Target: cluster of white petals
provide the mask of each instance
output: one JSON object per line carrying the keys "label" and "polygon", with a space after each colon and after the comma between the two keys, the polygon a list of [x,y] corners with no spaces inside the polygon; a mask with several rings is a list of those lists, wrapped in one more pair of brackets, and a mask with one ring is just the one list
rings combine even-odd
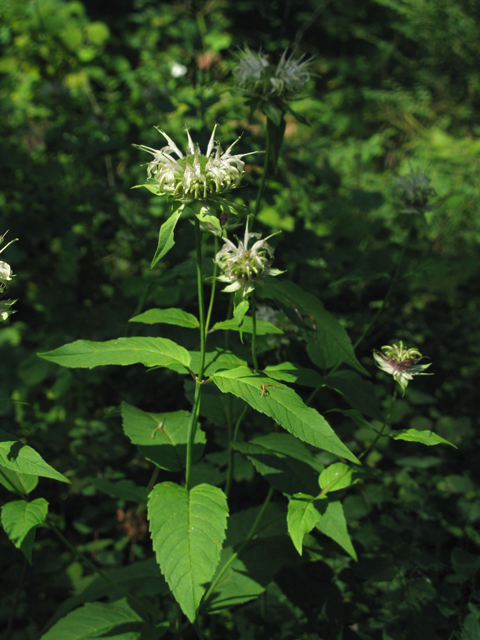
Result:
{"label": "cluster of white petals", "polygon": [[152,154],[154,159],[148,164],[148,177],[155,180],[158,195],[167,195],[186,204],[195,200],[207,200],[213,196],[225,193],[239,186],[244,173],[245,164],[241,159],[248,154],[233,155],[231,151],[238,139],[223,153],[219,142],[214,139],[215,132],[217,125],[215,125],[205,155],[201,153],[198,145],[194,144],[187,128],[188,143],[185,156],[178,148],[171,138],[163,131],[157,127],[158,131],[166,138],[168,145],[159,150],[140,145],[133,145]]}
{"label": "cluster of white petals", "polygon": [[251,97],[272,98],[276,97],[288,99],[293,97],[301,92],[311,77],[308,69],[311,59],[305,61],[303,56],[297,59],[293,53],[287,56],[287,50],[284,51],[277,66],[271,65],[268,60],[268,56],[261,52],[252,52],[247,45],[238,55],[238,65],[234,68],[233,73],[236,85]]}
{"label": "cluster of white petals", "polygon": [[[11,268],[9,264],[0,260],[0,293],[4,292],[8,285],[7,284],[14,276]],[[13,312],[10,308],[15,301],[8,300],[6,301],[0,301],[0,320],[6,320]],[[1,253],[17,239],[14,239],[1,249],[0,252]],[[2,244],[6,234],[3,234],[0,238],[0,244]]]}
{"label": "cluster of white petals", "polygon": [[[215,260],[222,270],[222,275],[218,277],[219,281],[229,283],[223,291],[228,292],[242,291],[244,297],[255,289],[256,284],[262,284],[262,277],[280,275],[281,271],[270,268],[274,250],[266,241],[271,237],[278,234],[273,234],[264,239],[260,239],[261,234],[248,232],[248,219],[247,222],[243,242],[237,238],[238,246],[228,239],[223,237],[224,246],[217,254]],[[251,238],[258,239],[249,250],[248,245]]]}
{"label": "cluster of white petals", "polygon": [[401,388],[403,395],[409,382],[417,375],[431,375],[423,373],[431,364],[418,364],[423,357],[419,350],[415,348],[405,349],[403,342],[399,340],[399,344],[388,345],[381,347],[384,353],[374,352],[374,357],[376,362],[380,369],[391,375]]}

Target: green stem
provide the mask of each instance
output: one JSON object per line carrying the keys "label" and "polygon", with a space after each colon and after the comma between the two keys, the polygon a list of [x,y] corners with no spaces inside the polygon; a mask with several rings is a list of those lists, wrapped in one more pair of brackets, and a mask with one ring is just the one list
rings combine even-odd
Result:
{"label": "green stem", "polygon": [[140,599],[133,595],[126,589],[117,582],[112,581],[105,572],[99,568],[92,562],[71,543],[66,539],[56,526],[49,522],[46,522],[48,526],[67,547],[71,550],[74,555],[78,557],[106,582],[116,590],[122,593],[138,606],[140,608],[155,620],[157,616],[157,612],[155,608],[148,603]]}
{"label": "green stem", "polygon": [[[208,334],[209,327],[213,306],[215,294],[216,287],[218,264],[214,261],[214,267],[212,287],[211,292],[209,306],[205,326],[205,334]],[[218,238],[216,235],[214,238],[214,255],[216,256],[218,252]]]}
{"label": "green stem", "polygon": [[200,361],[198,374],[196,378],[196,383],[194,399],[188,430],[186,460],[186,477],[185,484],[187,491],[190,489],[193,451],[195,434],[200,407],[206,348],[206,332],[203,284],[203,274],[202,253],[200,224],[198,219],[195,215],[195,231],[196,245],[197,267],[197,281],[199,308],[200,336]]}
{"label": "green stem", "polygon": [[369,447],[357,458],[361,459],[368,453],[371,451],[378,441],[383,434],[383,432],[391,416],[393,409],[397,396],[397,384],[395,384],[395,389],[393,395],[391,404],[389,410],[382,426],[376,437]]}
{"label": "green stem", "polygon": [[231,444],[237,441],[237,439],[239,428],[246,414],[248,409],[248,405],[246,403],[236,423],[233,435],[233,437],[230,441],[229,450],[229,460],[228,465],[225,492],[228,499],[230,493],[234,470],[234,458],[235,452],[232,447]]}
{"label": "green stem", "polygon": [[270,486],[268,493],[262,506],[246,538],[238,550],[234,553],[223,567],[210,586],[203,599],[203,603],[208,602],[208,599],[218,583],[227,570],[249,543],[257,531],[257,527],[272,497],[274,489]]}
{"label": "green stem", "polygon": [[267,121],[266,138],[266,145],[264,166],[261,181],[260,183],[256,201],[254,213],[254,218],[256,218],[259,212],[262,199],[265,187],[268,169],[269,160],[271,144],[270,129]]}
{"label": "green stem", "polygon": [[255,291],[253,291],[251,295],[252,311],[252,344],[251,342],[252,357],[254,365],[254,369],[255,373],[258,373],[258,364],[256,350],[256,306]]}

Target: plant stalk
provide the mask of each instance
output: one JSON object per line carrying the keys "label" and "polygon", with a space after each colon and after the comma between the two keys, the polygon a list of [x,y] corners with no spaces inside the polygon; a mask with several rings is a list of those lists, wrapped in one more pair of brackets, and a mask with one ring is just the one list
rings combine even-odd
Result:
{"label": "plant stalk", "polygon": [[266,143],[265,158],[261,181],[259,187],[253,216],[256,218],[259,212],[264,191],[265,187],[268,169],[270,152],[271,144],[271,139],[269,127],[267,122],[266,137]]}
{"label": "plant stalk", "polygon": [[256,349],[256,304],[255,291],[251,292],[252,314],[252,339],[251,344],[252,358],[254,365],[254,369],[255,373],[258,373],[258,365]]}
{"label": "plant stalk", "polygon": [[376,437],[369,447],[357,458],[361,459],[368,453],[372,450],[382,435],[384,430],[387,425],[392,413],[395,402],[397,398],[397,383],[395,383],[395,388],[389,410],[382,426]]}

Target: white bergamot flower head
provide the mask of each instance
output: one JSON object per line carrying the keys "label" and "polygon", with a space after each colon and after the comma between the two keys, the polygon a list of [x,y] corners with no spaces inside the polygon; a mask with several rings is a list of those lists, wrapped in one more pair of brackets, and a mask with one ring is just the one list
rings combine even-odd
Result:
{"label": "white bergamot flower head", "polygon": [[[253,291],[257,285],[263,283],[263,277],[280,275],[282,271],[270,268],[274,253],[274,249],[266,241],[280,232],[271,235],[264,239],[260,239],[261,234],[248,232],[248,218],[247,220],[243,242],[237,238],[238,246],[227,238],[223,238],[224,246],[217,254],[215,260],[222,271],[222,275],[218,277],[219,281],[228,283],[223,292],[234,292],[241,291],[243,298]],[[247,247],[251,238],[258,239],[251,248]]]}
{"label": "white bergamot flower head", "polygon": [[300,93],[309,81],[311,76],[308,69],[312,59],[304,60],[305,55],[297,58],[293,51],[288,57],[286,48],[283,53],[277,66],[270,64],[267,55],[260,51],[256,53],[251,51],[247,45],[245,48],[237,54],[238,64],[232,72],[237,86],[251,97],[268,98],[280,98],[289,99]]}
{"label": "white bergamot flower head", "polygon": [[393,376],[394,380],[398,383],[402,390],[402,395],[404,395],[408,383],[417,375],[434,375],[423,373],[431,364],[418,364],[423,357],[419,350],[415,348],[407,349],[401,340],[398,344],[388,345],[381,347],[383,353],[374,351],[374,357],[377,365],[380,369]]}
{"label": "white bergamot flower head", "polygon": [[215,200],[216,196],[226,193],[239,186],[245,172],[242,158],[249,154],[231,154],[232,148],[238,142],[239,138],[223,153],[220,143],[214,139],[217,124],[215,125],[205,154],[202,154],[198,144],[194,144],[187,128],[188,143],[185,156],[167,134],[156,126],[156,129],[167,139],[168,145],[159,150],[142,145],[132,145],[152,154],[153,158],[147,166],[148,179],[153,179],[157,185],[154,192],[158,195],[166,195],[185,204],[198,200]]}
{"label": "white bergamot flower head", "polygon": [[[0,261],[0,293],[4,292],[8,285],[6,284],[15,277],[9,264],[3,261]],[[8,300],[6,301],[0,301],[0,320],[2,321],[7,319],[14,311],[9,308],[14,304],[15,300]],[[11,241],[0,250],[1,253],[14,242],[19,239],[15,239]],[[0,238],[0,244],[3,243],[6,233],[4,233]]]}

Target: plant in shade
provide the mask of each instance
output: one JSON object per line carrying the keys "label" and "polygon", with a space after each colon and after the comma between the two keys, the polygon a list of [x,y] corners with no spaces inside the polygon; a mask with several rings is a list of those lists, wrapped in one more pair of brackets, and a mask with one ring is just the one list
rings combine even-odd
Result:
{"label": "plant in shade", "polygon": [[393,376],[394,380],[398,383],[402,390],[402,395],[404,395],[409,382],[417,375],[434,375],[423,373],[427,368],[431,366],[431,363],[425,364],[418,364],[421,359],[424,358],[418,349],[414,348],[407,349],[401,340],[398,344],[388,345],[381,347],[383,353],[374,351],[374,357],[377,364],[380,369]]}

